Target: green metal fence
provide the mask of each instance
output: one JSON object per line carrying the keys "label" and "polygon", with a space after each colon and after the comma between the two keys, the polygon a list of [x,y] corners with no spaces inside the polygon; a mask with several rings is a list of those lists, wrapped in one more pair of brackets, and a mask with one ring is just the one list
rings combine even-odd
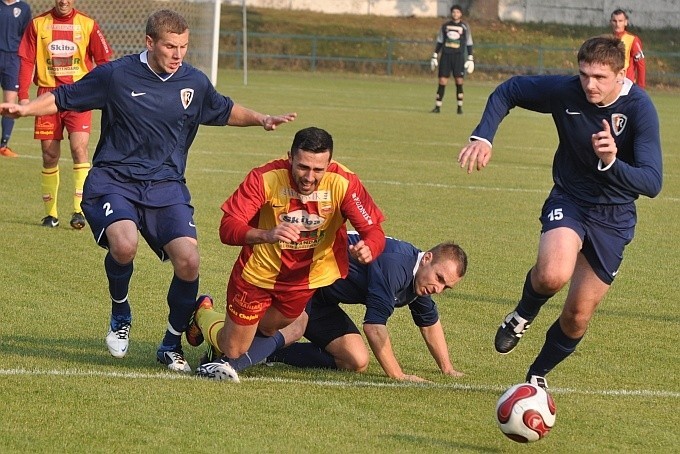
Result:
{"label": "green metal fence", "polygon": [[[262,69],[281,69],[315,71],[336,70],[387,75],[424,75],[430,72],[429,61],[434,45],[433,41],[384,38],[298,35],[294,34],[276,34],[253,32],[247,35],[249,68]],[[514,74],[573,74],[577,72],[576,57],[577,49],[491,43],[475,43],[475,70],[492,77]],[[646,55],[648,84],[660,84],[680,86],[680,53],[664,53],[647,51]],[[243,37],[241,31],[222,31],[221,39],[220,65],[240,69],[243,61]]]}

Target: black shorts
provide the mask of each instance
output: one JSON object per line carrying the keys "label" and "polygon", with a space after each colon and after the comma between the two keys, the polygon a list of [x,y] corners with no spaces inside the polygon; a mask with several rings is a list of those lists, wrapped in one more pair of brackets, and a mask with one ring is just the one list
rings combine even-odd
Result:
{"label": "black shorts", "polygon": [[465,55],[463,52],[449,53],[443,52],[439,64],[439,68],[438,77],[450,78],[452,74],[455,77],[464,77],[465,73],[464,65],[465,61],[464,59]]}
{"label": "black shorts", "polygon": [[565,193],[560,188],[554,187],[543,206],[540,218],[543,233],[558,227],[566,227],[576,231],[583,243],[581,251],[596,274],[606,284],[611,285],[622,262],[625,246],[631,242],[634,236],[636,220],[636,211],[634,203],[619,205],[589,205],[578,202]]}
{"label": "black shorts", "polygon": [[308,324],[303,336],[320,348],[325,348],[329,343],[336,339],[348,334],[361,334],[359,330],[355,324],[347,314],[338,304],[325,304],[320,292],[318,290],[308,304],[306,310],[309,316]]}

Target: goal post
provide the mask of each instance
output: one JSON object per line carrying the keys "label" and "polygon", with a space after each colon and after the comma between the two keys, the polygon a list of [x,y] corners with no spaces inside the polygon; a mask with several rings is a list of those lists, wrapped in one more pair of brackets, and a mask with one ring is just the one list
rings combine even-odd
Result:
{"label": "goal post", "polygon": [[[114,52],[114,58],[141,52],[144,48],[146,18],[153,12],[162,9],[170,9],[178,12],[187,20],[190,30],[190,39],[189,50],[186,56],[186,61],[207,74],[214,86],[217,82],[217,69],[221,0],[137,0],[130,1],[110,0],[77,0],[74,7],[97,21]],[[54,0],[23,0],[30,6],[34,17],[54,7]]]}

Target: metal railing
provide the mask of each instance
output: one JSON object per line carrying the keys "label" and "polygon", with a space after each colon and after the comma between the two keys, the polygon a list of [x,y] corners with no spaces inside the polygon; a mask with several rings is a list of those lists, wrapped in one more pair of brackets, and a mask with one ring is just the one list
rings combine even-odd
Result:
{"label": "metal railing", "polygon": [[[429,62],[434,46],[433,41],[362,37],[321,36],[248,32],[248,64],[250,68],[265,69],[291,69],[312,71],[327,70],[340,70],[388,75],[407,75],[430,74]],[[474,44],[476,69],[491,76],[513,74],[573,74],[577,72],[576,57],[577,49],[561,48],[537,45],[515,45],[483,42]],[[646,51],[647,83],[680,86],[680,53],[667,53]],[[241,31],[221,31],[220,66],[241,69],[243,56],[243,39]]]}

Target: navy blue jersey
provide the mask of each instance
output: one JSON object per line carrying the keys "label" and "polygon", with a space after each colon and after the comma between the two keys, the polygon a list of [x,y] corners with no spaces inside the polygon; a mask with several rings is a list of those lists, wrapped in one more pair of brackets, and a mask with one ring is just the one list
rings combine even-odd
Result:
{"label": "navy blue jersey", "polygon": [[0,0],[0,52],[17,53],[21,39],[23,35],[24,31],[31,20],[31,9],[27,3],[21,1],[8,5]]}
{"label": "navy blue jersey", "polygon": [[[319,289],[316,293],[322,293],[324,304],[364,304],[366,308],[364,323],[385,325],[396,307],[409,306],[415,324],[420,327],[431,326],[439,320],[436,304],[429,295],[419,296],[414,292],[415,272],[423,252],[407,242],[387,237],[385,248],[378,258],[366,265],[361,264],[350,256],[349,272],[346,278],[337,280],[329,286]],[[361,239],[357,232],[348,232],[348,244],[355,244]]]}
{"label": "navy blue jersey", "polygon": [[114,170],[119,176],[136,181],[184,180],[188,152],[200,125],[226,126],[234,103],[231,99],[218,93],[204,73],[184,62],[173,75],[166,75],[162,78],[151,70],[146,63],[146,51],[139,55],[129,55],[112,62],[97,67],[76,83],[58,87],[54,92],[58,109],[65,110],[85,111],[95,109],[101,109],[101,135],[93,156],[93,167],[106,167]]}
{"label": "navy blue jersey", "polygon": [[[588,102],[580,83],[579,76],[515,76],[498,86],[489,98],[480,123],[472,133],[471,139],[485,139],[491,143],[503,118],[516,106],[537,112],[551,114],[558,132],[559,144],[554,157],[552,170],[554,184],[574,198],[588,204],[624,204],[634,202],[641,194],[652,198],[660,192],[662,184],[662,162],[658,115],[647,93],[626,79],[619,96],[614,102],[606,106],[599,106]],[[606,170],[598,170],[599,159],[593,150],[591,135],[602,130],[602,119],[608,120],[617,148],[617,157],[612,166]]]}

